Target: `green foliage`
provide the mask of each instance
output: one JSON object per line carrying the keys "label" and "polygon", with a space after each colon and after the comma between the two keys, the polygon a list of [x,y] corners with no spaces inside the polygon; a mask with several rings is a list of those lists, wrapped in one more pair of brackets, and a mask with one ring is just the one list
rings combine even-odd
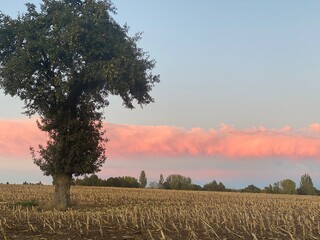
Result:
{"label": "green foliage", "polygon": [[141,187],[144,188],[145,188],[147,184],[147,180],[146,175],[144,170],[142,170],[140,174],[139,181]]}
{"label": "green foliage", "polygon": [[185,177],[181,175],[177,174],[172,174],[167,177],[166,180],[163,185],[165,189],[185,190],[190,190],[192,187],[191,177]]}
{"label": "green foliage", "polygon": [[281,192],[281,182],[275,182],[273,185],[273,189],[272,187],[273,193],[280,194]]}
{"label": "green foliage", "polygon": [[114,13],[114,8],[109,1],[86,0],[43,0],[39,13],[34,4],[27,4],[27,12],[15,19],[0,13],[0,86],[6,94],[19,97],[25,104],[25,115],[39,114],[38,127],[43,131],[47,132],[50,139],[45,146],[39,146],[38,156],[37,151],[31,148],[34,161],[46,175],[59,175],[64,174],[70,177],[97,172],[106,160],[104,143],[107,141],[102,130],[102,109],[108,105],[107,97],[111,94],[120,96],[125,107],[134,108],[134,101],[141,105],[153,102],[153,98],[149,94],[155,83],[159,82],[159,76],[151,74],[156,62],[136,46],[140,36],[131,37],[127,35],[129,28],[118,25],[110,15]]}
{"label": "green foliage", "polygon": [[214,179],[213,181],[209,183],[204,185],[203,188],[203,190],[208,191],[226,191],[226,189],[223,183],[221,182],[219,182],[219,185]]}
{"label": "green foliage", "polygon": [[195,184],[191,184],[190,188],[187,190],[200,191],[204,189],[199,185]]}
{"label": "green foliage", "polygon": [[275,182],[272,186],[270,183],[268,187],[267,185],[262,191],[261,189],[261,192],[266,193],[280,194],[282,193],[281,191],[280,182]]}
{"label": "green foliage", "polygon": [[272,185],[270,185],[262,190],[262,192],[266,193],[283,194],[295,194],[297,193],[296,186],[295,182],[293,180],[289,179],[284,179],[284,180],[276,182]]}
{"label": "green foliage", "polygon": [[296,192],[296,185],[294,181],[290,179],[285,179],[280,182],[281,189],[281,193],[286,194],[295,194]]}
{"label": "green foliage", "polygon": [[86,176],[82,179],[79,179],[79,178],[75,180],[75,185],[86,186],[96,186],[115,187],[122,187],[135,188],[139,188],[140,186],[137,179],[133,177],[128,176],[122,177],[111,177],[106,180],[100,179],[97,175],[93,174],[90,177]]}
{"label": "green foliage", "polygon": [[262,191],[264,193],[273,193],[273,187],[270,183],[268,187],[267,185]]}
{"label": "green foliage", "polygon": [[106,186],[113,187],[118,187],[135,188],[139,188],[140,186],[140,185],[137,179],[133,177],[127,176],[123,177],[118,177],[112,178],[112,177],[106,180]]}
{"label": "green foliage", "polygon": [[305,174],[301,176],[300,186],[297,190],[298,194],[303,195],[315,195],[316,193],[316,188],[313,186],[313,182],[309,174]]}
{"label": "green foliage", "polygon": [[247,187],[241,190],[241,192],[254,193],[260,193],[261,191],[261,189],[253,185],[248,185]]}
{"label": "green foliage", "polygon": [[82,179],[76,179],[75,181],[75,185],[86,186],[102,186],[103,184],[103,180],[100,179],[97,175],[93,174],[90,176],[86,176]]}
{"label": "green foliage", "polygon": [[16,205],[19,205],[25,207],[34,207],[39,205],[39,202],[36,200],[33,199],[29,201],[24,201],[16,202]]}

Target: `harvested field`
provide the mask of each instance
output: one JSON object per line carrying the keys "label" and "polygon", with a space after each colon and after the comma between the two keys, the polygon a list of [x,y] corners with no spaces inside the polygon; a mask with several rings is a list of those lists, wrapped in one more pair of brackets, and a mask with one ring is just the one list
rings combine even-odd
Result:
{"label": "harvested field", "polygon": [[73,208],[65,212],[59,212],[51,209],[50,203],[53,186],[21,185],[0,185],[0,239],[10,240],[15,239],[57,239],[61,240],[74,239],[195,239],[320,239],[320,198],[315,196],[305,196],[258,194],[206,192],[178,191],[142,189],[131,189],[92,187],[72,187],[72,200]]}

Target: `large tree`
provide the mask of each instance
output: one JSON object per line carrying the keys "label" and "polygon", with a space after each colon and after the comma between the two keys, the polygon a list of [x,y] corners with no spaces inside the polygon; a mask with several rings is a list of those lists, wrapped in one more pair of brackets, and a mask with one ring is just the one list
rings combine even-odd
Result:
{"label": "large tree", "polygon": [[97,172],[105,161],[105,150],[104,143],[106,139],[102,130],[103,110],[108,104],[107,97],[111,94],[120,96],[123,100],[123,105],[128,108],[134,108],[134,102],[141,106],[153,102],[153,98],[149,94],[154,84],[159,81],[159,75],[153,75],[151,71],[155,65],[155,61],[149,58],[147,54],[136,45],[140,35],[128,36],[128,28],[115,22],[111,15],[115,13],[113,5],[107,0],[42,0],[41,9],[37,10],[36,6],[29,3],[25,14],[19,15],[17,19],[13,19],[1,12],[0,17],[0,86],[6,94],[19,97],[25,104],[25,114],[29,116],[36,114],[39,116],[38,127],[48,133],[49,139],[45,146],[39,146],[38,152],[33,150],[34,161],[46,175],[52,175],[55,188],[53,200],[55,207],[59,209],[65,209],[70,206],[70,185],[72,177]]}

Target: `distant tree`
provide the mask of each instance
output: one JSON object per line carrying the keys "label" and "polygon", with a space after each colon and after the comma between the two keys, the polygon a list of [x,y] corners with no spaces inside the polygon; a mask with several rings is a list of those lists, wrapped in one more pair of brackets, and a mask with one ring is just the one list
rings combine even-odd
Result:
{"label": "distant tree", "polygon": [[270,183],[268,187],[267,185],[262,191],[264,193],[273,193],[273,187]]}
{"label": "distant tree", "polygon": [[253,185],[248,185],[247,187],[241,190],[241,192],[254,193],[260,193],[261,191],[261,189]]}
{"label": "distant tree", "polygon": [[146,187],[147,183],[147,178],[144,170],[142,170],[140,174],[139,181],[141,187],[144,188]]}
{"label": "distant tree", "polygon": [[125,183],[124,187],[139,188],[140,186],[140,185],[137,179],[133,177],[127,176],[126,176],[122,179],[124,179],[124,183]]}
{"label": "distant tree", "polygon": [[188,190],[191,188],[192,182],[190,177],[185,177],[181,175],[177,174],[172,174],[167,177],[165,182],[164,184],[164,188],[168,189],[183,190]]}
{"label": "distant tree", "polygon": [[82,179],[76,179],[75,182],[76,185],[87,186],[101,186],[102,184],[101,185],[101,180],[97,175],[93,174],[89,176],[86,176]]}
{"label": "distant tree", "polygon": [[107,179],[106,182],[106,186],[111,187],[122,187],[124,186],[123,179],[124,178],[119,177],[111,177]]}
{"label": "distant tree", "polygon": [[199,185],[197,184],[191,184],[190,188],[188,189],[191,190],[196,191],[200,191],[204,189]]}
{"label": "distant tree", "polygon": [[203,186],[203,190],[208,191],[218,191],[218,182],[217,184],[216,180],[211,181],[213,182],[208,183]]}
{"label": "distant tree", "polygon": [[294,181],[290,179],[285,179],[280,182],[281,189],[281,193],[286,194],[295,194],[296,192],[296,185]]}
{"label": "distant tree", "polygon": [[107,179],[105,185],[105,186],[114,187],[118,187],[135,188],[139,188],[140,186],[140,185],[137,179],[133,177],[127,176],[123,177],[112,177]]}
{"label": "distant tree", "polygon": [[115,13],[115,9],[109,0],[43,0],[40,11],[31,3],[27,3],[27,12],[14,19],[0,12],[0,86],[6,94],[19,97],[25,104],[25,114],[31,116],[36,114],[40,117],[37,123],[40,130],[48,133],[49,139],[45,146],[40,146],[38,153],[32,148],[32,157],[35,163],[45,174],[54,178],[55,188],[53,195],[53,204],[56,209],[66,210],[70,205],[70,189],[72,177],[95,173],[99,171],[106,158],[104,144],[106,140],[103,129],[103,108],[108,106],[108,95],[118,95],[122,98],[124,107],[133,109],[135,100],[140,106],[154,102],[149,93],[160,77],[151,73],[156,63],[137,45],[140,35],[132,37],[128,36],[128,27],[119,25],[111,16]]}
{"label": "distant tree", "polygon": [[225,191],[226,189],[226,188],[222,182],[219,182],[218,187],[218,191]]}
{"label": "distant tree", "polygon": [[315,195],[316,193],[316,189],[313,185],[313,182],[309,174],[305,174],[301,176],[300,186],[297,190],[297,193],[301,195]]}
{"label": "distant tree", "polygon": [[164,186],[164,179],[163,174],[160,174],[159,184],[158,182],[158,184],[159,188],[163,188]]}
{"label": "distant tree", "polygon": [[283,194],[295,194],[296,192],[296,185],[294,181],[290,179],[284,179],[284,180],[276,182],[272,185],[270,185],[262,190],[262,192],[266,193]]}
{"label": "distant tree", "polygon": [[281,182],[277,181],[279,182],[275,182],[273,185],[273,189],[272,187],[273,193],[278,194],[280,194],[282,190],[281,187]]}
{"label": "distant tree", "polygon": [[211,181],[213,182],[208,183],[203,186],[203,190],[208,191],[226,191],[226,188],[222,182],[217,183],[216,180]]}

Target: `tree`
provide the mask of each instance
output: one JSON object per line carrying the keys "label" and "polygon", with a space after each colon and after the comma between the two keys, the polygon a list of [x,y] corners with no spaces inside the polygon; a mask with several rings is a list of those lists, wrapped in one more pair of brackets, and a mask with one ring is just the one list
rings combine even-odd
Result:
{"label": "tree", "polygon": [[93,174],[92,175],[88,177],[89,176],[86,176],[82,179],[76,179],[75,182],[76,185],[89,186],[100,186],[102,185],[102,181],[97,175]]}
{"label": "tree", "polygon": [[144,170],[142,170],[140,174],[139,181],[141,187],[144,188],[145,188],[147,184],[147,180],[146,175]]}
{"label": "tree", "polygon": [[140,186],[140,185],[137,179],[133,177],[127,176],[123,177],[112,177],[107,179],[105,185],[105,186],[114,187],[118,187],[135,188],[139,188]]}
{"label": "tree", "polygon": [[214,179],[213,181],[209,183],[204,185],[203,188],[203,190],[208,191],[225,191],[226,189],[223,183],[221,182],[219,182],[219,185]]}
{"label": "tree", "polygon": [[198,191],[204,190],[203,189],[200,185],[196,184],[191,184],[189,190]]}
{"label": "tree", "polygon": [[222,182],[219,182],[218,187],[218,191],[225,191],[226,189],[226,188]]}
{"label": "tree", "polygon": [[262,191],[262,192],[267,193],[284,194],[295,194],[296,192],[296,185],[294,181],[290,179],[284,179],[284,180],[276,182],[272,185],[271,184],[267,187],[265,187]]}
{"label": "tree", "polygon": [[276,182],[274,183],[272,188],[273,192],[273,193],[278,194],[280,194],[282,190],[281,187],[281,182],[277,181],[279,182]]}
{"label": "tree", "polygon": [[160,177],[158,185],[159,188],[163,188],[164,186],[164,179],[163,174],[160,174]]}
{"label": "tree", "polygon": [[252,185],[249,185],[245,188],[241,190],[241,192],[254,193],[260,193],[261,191],[261,189],[257,187],[256,186],[251,184]]}
{"label": "tree", "polygon": [[213,181],[204,185],[203,188],[205,191],[217,191],[218,187],[218,182],[217,184],[216,180],[213,180]]}
{"label": "tree", "polygon": [[109,103],[107,99],[109,95],[118,95],[122,98],[124,107],[133,109],[135,100],[140,106],[153,102],[153,98],[149,94],[155,83],[159,82],[159,76],[152,74],[151,70],[155,67],[155,63],[142,49],[137,47],[137,42],[140,38],[139,33],[133,37],[128,36],[128,27],[123,27],[116,23],[110,14],[115,14],[114,6],[107,0],[44,0],[38,12],[34,4],[27,4],[27,12],[14,19],[0,12],[0,86],[6,94],[19,97],[24,103],[27,117],[38,113],[40,118],[37,122],[39,129],[48,133],[49,139],[46,146],[39,146],[39,150],[31,149],[33,160],[46,175],[52,175],[55,186],[53,198],[54,206],[58,209],[67,209],[70,205],[70,187],[72,176],[79,176],[97,172],[105,161],[105,141],[102,121],[103,117],[102,111]]}
{"label": "tree", "polygon": [[273,193],[273,187],[270,183],[268,187],[267,185],[262,191],[264,193]]}
{"label": "tree", "polygon": [[290,179],[285,179],[280,182],[281,190],[280,192],[284,194],[295,194],[296,192],[296,185],[294,181]]}
{"label": "tree", "polygon": [[316,194],[316,190],[314,186],[313,187],[313,182],[309,174],[305,174],[301,176],[300,186],[297,190],[298,194],[303,195],[314,195]]}
{"label": "tree", "polygon": [[183,190],[187,190],[191,189],[192,183],[191,178],[189,177],[185,177],[181,175],[177,174],[171,174],[173,175],[169,175],[166,179],[166,181],[164,184],[164,188],[167,189]]}

